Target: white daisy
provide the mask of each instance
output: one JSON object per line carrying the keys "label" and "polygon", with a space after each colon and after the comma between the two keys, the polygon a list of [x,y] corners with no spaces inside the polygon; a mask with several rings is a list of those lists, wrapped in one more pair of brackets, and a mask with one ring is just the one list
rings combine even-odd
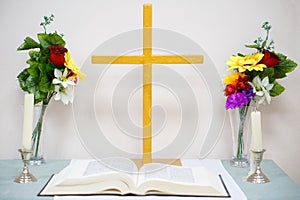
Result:
{"label": "white daisy", "polygon": [[72,103],[73,103],[74,91],[74,86],[69,86],[65,88],[61,85],[55,85],[55,89],[56,93],[54,97],[54,99],[58,101],[61,100],[66,106],[69,102]]}
{"label": "white daisy", "polygon": [[54,69],[54,76],[57,78],[53,79],[52,83],[55,84],[60,84],[65,88],[69,86],[67,85],[75,85],[74,81],[70,79],[67,78],[68,72],[68,70],[69,69],[65,68],[63,73],[59,70],[58,69]]}

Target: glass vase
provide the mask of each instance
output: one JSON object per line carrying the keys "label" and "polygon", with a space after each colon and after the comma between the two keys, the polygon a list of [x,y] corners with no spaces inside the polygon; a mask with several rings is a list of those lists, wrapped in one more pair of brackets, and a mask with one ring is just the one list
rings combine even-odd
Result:
{"label": "glass vase", "polygon": [[32,137],[32,153],[29,162],[30,165],[42,165],[46,163],[43,154],[43,146],[44,140],[43,125],[45,117],[46,110],[48,105],[43,103],[44,104],[39,104],[34,106],[34,116],[35,126],[33,130]]}
{"label": "glass vase", "polygon": [[233,156],[230,162],[231,166],[238,167],[248,167],[249,165],[249,160],[247,155],[248,155],[250,140],[250,134],[251,126],[250,128],[251,114],[253,107],[251,106],[245,106],[241,108],[231,109],[228,110],[232,134],[233,148]]}

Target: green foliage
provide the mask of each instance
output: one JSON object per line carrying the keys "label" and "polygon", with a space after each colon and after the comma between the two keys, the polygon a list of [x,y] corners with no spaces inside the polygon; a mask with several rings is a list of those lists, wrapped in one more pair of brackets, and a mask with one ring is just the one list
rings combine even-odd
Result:
{"label": "green foliage", "polygon": [[248,72],[246,73],[251,81],[254,77],[258,75],[261,79],[261,80],[266,77],[269,77],[269,82],[275,85],[273,87],[270,91],[270,95],[273,97],[278,96],[282,93],[284,92],[285,88],[275,80],[280,79],[281,79],[287,76],[287,73],[289,73],[293,71],[297,66],[297,64],[293,61],[289,59],[285,55],[281,54],[277,54],[277,55],[281,61],[273,68],[266,68],[262,71],[254,71]]}
{"label": "green foliage", "polygon": [[44,22],[41,22],[40,25],[41,26],[43,27],[45,34],[47,31],[46,30],[46,26],[51,24],[52,20],[53,22],[55,17],[52,13],[50,17],[44,16]]}
{"label": "green foliage", "polygon": [[252,48],[260,50],[260,46],[258,45],[254,45],[256,44],[252,45],[245,45],[245,47],[250,48]]}
{"label": "green foliage", "polygon": [[60,45],[65,46],[65,42],[61,35],[57,34],[57,32],[46,34],[46,27],[54,18],[53,14],[49,17],[44,17],[45,22],[41,23],[45,31],[45,33],[38,33],[37,36],[39,43],[33,39],[29,37],[25,38],[23,43],[17,48],[18,51],[23,50],[29,50],[29,58],[26,63],[30,66],[23,70],[17,77],[19,81],[20,86],[22,90],[29,93],[33,93],[35,98],[35,104],[36,104],[42,101],[47,103],[53,95],[54,87],[52,83],[54,76],[54,68],[50,62],[50,53],[49,46],[54,45]]}
{"label": "green foliage", "polygon": [[27,70],[28,69],[24,69],[17,77],[18,78],[21,89],[25,91],[28,91],[28,84],[26,84],[26,82],[30,75]]}
{"label": "green foliage", "polygon": [[19,46],[17,50],[27,50],[35,48],[39,48],[39,44],[33,39],[29,37],[27,37],[23,40],[25,41]]}
{"label": "green foliage", "polygon": [[277,55],[281,61],[273,68],[267,68],[269,69],[273,69],[274,71],[273,75],[268,77],[270,78],[270,82],[273,82],[274,86],[273,87],[270,91],[270,95],[273,97],[278,96],[282,93],[284,92],[285,88],[275,80],[280,79],[281,79],[287,76],[286,74],[292,72],[297,66],[297,64],[286,56],[282,54],[278,53]]}
{"label": "green foliage", "polygon": [[[274,41],[269,38],[269,34],[272,27],[269,22],[264,22],[262,27],[266,33],[264,37],[259,37],[250,45],[244,45],[248,48],[255,49],[258,51],[250,55],[244,55],[239,53],[237,57],[231,58],[231,60],[227,62],[227,64],[233,72],[240,72],[248,78],[246,80],[241,74],[234,73],[228,77],[226,81],[225,94],[229,98],[233,92],[236,93],[247,91],[243,87],[246,81],[250,84],[253,90],[255,96],[253,100],[256,103],[261,104],[266,102],[270,104],[270,100],[269,96],[274,97],[281,95],[285,89],[281,84],[277,82],[279,78],[280,79],[287,77],[287,74],[295,70],[298,64],[283,54],[274,51]],[[233,97],[235,98],[230,98],[226,103],[226,109],[231,108],[235,108],[239,107],[238,100],[234,100],[237,96]],[[248,104],[250,103],[252,99],[248,100]],[[230,83],[232,86],[227,87]]]}
{"label": "green foliage", "polygon": [[[270,90],[270,94],[272,97],[279,96],[283,91],[284,93],[285,88],[276,81],[277,79],[281,79],[286,77],[288,73],[292,72],[297,66],[297,64],[286,56],[280,53],[276,53],[280,61],[274,68],[266,68],[262,71],[252,71],[247,73],[251,80],[256,76],[258,75],[262,79],[266,77],[267,75],[269,78],[269,82],[274,84],[273,88]],[[268,22],[264,22],[262,26],[262,28],[266,31],[266,35],[265,39],[262,39],[262,37],[258,37],[258,39],[254,40],[254,44],[252,45],[245,45],[246,47],[251,48],[257,49],[260,53],[261,52],[265,49],[271,51],[274,49],[274,41],[272,40],[268,43],[269,37],[269,33],[272,27],[270,23]]]}
{"label": "green foliage", "polygon": [[270,23],[268,22],[264,22],[261,28],[262,28],[266,31],[266,35],[265,39],[262,39],[262,37],[258,37],[257,39],[252,42],[255,44],[251,45],[244,45],[248,48],[252,48],[257,49],[260,53],[264,49],[271,51],[274,49],[274,42],[272,39],[268,44],[269,37],[269,33],[272,27]]}
{"label": "green foliage", "polygon": [[52,45],[60,45],[65,46],[65,42],[60,35],[59,36],[56,32],[52,34],[50,33],[51,34],[46,34],[42,33],[38,34],[38,39],[42,47],[43,48],[47,48]]}
{"label": "green foliage", "polygon": [[269,77],[269,81],[272,82],[276,80],[273,78],[274,74],[274,68],[266,68],[262,71],[256,71],[254,70],[250,72],[246,72],[247,76],[248,74],[249,80],[253,80],[256,76],[258,76],[262,79],[261,80],[266,77],[268,76]]}
{"label": "green foliage", "polygon": [[292,72],[297,66],[297,64],[293,61],[287,58],[288,57],[282,54],[277,54],[277,55],[281,61],[275,66],[274,71],[274,78],[276,79],[280,79],[286,77],[286,74]]}
{"label": "green foliage", "polygon": [[273,88],[270,90],[270,96],[275,97],[275,96],[279,96],[283,91],[284,93],[285,88],[276,81],[275,80]]}

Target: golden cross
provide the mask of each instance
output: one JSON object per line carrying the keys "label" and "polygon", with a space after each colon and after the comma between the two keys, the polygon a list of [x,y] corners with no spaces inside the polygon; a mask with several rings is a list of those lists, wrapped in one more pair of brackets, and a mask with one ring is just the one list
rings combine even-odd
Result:
{"label": "golden cross", "polygon": [[143,164],[150,163],[152,162],[152,116],[151,112],[152,102],[152,64],[199,64],[203,63],[203,55],[184,55],[178,56],[170,55],[152,55],[152,4],[144,4],[143,9],[143,55],[133,56],[92,56],[92,63],[95,64],[143,64]]}

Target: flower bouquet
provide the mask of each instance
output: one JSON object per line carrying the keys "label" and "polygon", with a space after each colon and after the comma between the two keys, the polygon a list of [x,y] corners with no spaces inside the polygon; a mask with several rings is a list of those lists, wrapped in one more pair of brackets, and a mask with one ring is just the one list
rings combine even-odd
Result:
{"label": "flower bouquet", "polygon": [[[237,146],[236,152],[234,156],[237,160],[242,160],[245,154],[243,137],[249,105],[250,107],[251,101],[257,109],[258,105],[266,104],[270,104],[271,100],[271,97],[279,96],[285,89],[277,80],[285,77],[296,68],[297,64],[282,53],[278,53],[274,51],[274,41],[269,39],[269,35],[271,26],[267,21],[261,26],[266,32],[265,38],[259,37],[254,42],[252,45],[246,45],[247,48],[256,49],[255,53],[250,55],[246,55],[239,53],[230,57],[230,60],[226,62],[229,74],[224,78],[226,102],[226,109],[235,109],[238,113],[239,116]],[[230,123],[234,126],[234,121]]]}
{"label": "flower bouquet", "polygon": [[34,94],[34,105],[40,104],[41,108],[39,118],[33,132],[32,137],[33,158],[38,160],[43,159],[39,157],[39,147],[43,121],[46,109],[53,96],[55,100],[61,100],[65,104],[72,103],[73,101],[74,88],[78,82],[78,78],[82,80],[84,75],[79,69],[79,67],[74,65],[74,61],[70,58],[70,53],[66,47],[65,49],[65,42],[62,34],[58,34],[56,31],[53,33],[47,33],[46,27],[54,20],[54,14],[49,17],[44,16],[44,21],[40,25],[44,28],[44,33],[38,33],[37,36],[39,43],[30,37],[26,37],[23,43],[18,47],[17,51],[25,50],[29,50],[29,58],[27,61],[28,67],[26,68],[17,76],[21,89],[26,92]]}

